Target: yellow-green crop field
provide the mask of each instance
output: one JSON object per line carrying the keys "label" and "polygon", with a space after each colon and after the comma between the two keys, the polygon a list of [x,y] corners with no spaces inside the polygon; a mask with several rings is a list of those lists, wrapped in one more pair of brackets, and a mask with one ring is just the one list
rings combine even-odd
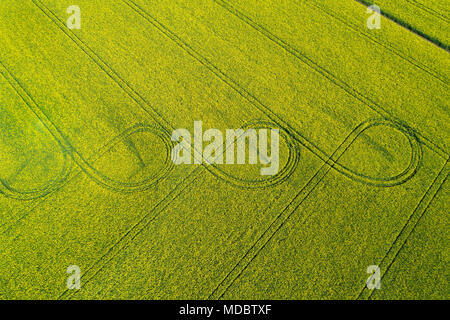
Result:
{"label": "yellow-green crop field", "polygon": [[[449,193],[450,108],[449,0],[356,1],[345,0],[0,0],[0,299],[449,299],[450,260]],[[279,129],[279,170],[274,176],[259,174],[263,163],[223,164],[195,163],[204,146],[191,141],[194,163],[174,164],[172,132],[181,128],[195,133],[195,121],[202,121],[203,129]],[[375,4],[381,8],[379,28],[368,28],[368,6]],[[77,28],[68,28],[73,4],[79,8]],[[69,285],[73,265],[79,269],[78,287]]]}

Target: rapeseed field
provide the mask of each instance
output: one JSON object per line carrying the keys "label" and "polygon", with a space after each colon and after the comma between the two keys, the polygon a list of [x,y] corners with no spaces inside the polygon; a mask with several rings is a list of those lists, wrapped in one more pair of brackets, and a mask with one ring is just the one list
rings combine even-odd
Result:
{"label": "rapeseed field", "polygon": [[449,299],[449,151],[450,147],[449,36],[450,1],[446,0],[357,1],[353,0],[70,0],[0,0],[0,299]]}

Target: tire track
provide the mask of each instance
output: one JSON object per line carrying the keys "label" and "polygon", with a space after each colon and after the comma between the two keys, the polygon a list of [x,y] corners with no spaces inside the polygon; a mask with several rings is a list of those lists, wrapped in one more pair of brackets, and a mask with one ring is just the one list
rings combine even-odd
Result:
{"label": "tire track", "polygon": [[[212,72],[222,81],[234,90],[246,100],[265,115],[280,128],[291,134],[299,143],[318,157],[325,163],[329,161],[329,156],[316,145],[308,139],[297,130],[292,127],[289,122],[285,121],[257,98],[244,88],[236,81],[226,74],[179,37],[153,17],[138,5],[131,0],[121,0],[127,5],[175,43],[195,59]],[[376,186],[390,186],[391,184],[386,185],[378,180],[387,180],[382,178],[380,179],[364,176],[364,175],[353,171],[338,163],[334,163],[333,168],[339,172],[351,178],[360,182]],[[393,121],[397,126],[408,138],[412,137],[418,141],[417,135],[416,131],[399,121]],[[384,117],[387,122],[389,119]]]}
{"label": "tire track", "polygon": [[[316,145],[304,136],[270,109],[233,79],[226,74],[195,50],[188,44],[131,0],[121,0],[128,6],[140,15],[162,33],[218,77],[218,78],[235,91],[266,116],[281,129],[285,131],[324,162],[328,161],[328,155]],[[68,36],[96,63],[105,71],[110,70],[108,74],[112,80],[116,81],[124,83],[130,89],[127,93],[132,92],[140,96],[133,100],[147,103],[128,83],[119,76],[117,72],[104,61],[93,50],[74,34],[66,30],[63,20],[61,20],[39,0],[30,0],[34,3],[39,2],[40,4],[39,8]],[[353,171],[337,162],[333,167],[341,173],[351,178],[364,183],[380,186],[380,180],[386,181],[386,179],[379,179],[365,176]],[[411,136],[418,140],[416,137],[417,133],[411,128],[400,122],[397,122],[397,127],[407,134],[408,139]],[[221,170],[214,165],[205,167],[209,170],[212,168],[218,172]],[[162,117],[155,108],[148,106],[160,117]],[[194,149],[194,153],[201,156],[201,151]],[[173,126],[169,124],[167,126],[173,130]],[[138,103],[142,108],[146,111],[145,107]],[[153,118],[158,122],[158,119]]]}
{"label": "tire track", "polygon": [[[129,192],[146,190],[169,174],[173,167],[173,163],[170,159],[171,146],[170,135],[162,129],[143,124],[137,124],[127,129],[103,145],[97,152],[101,154],[105,153],[120,141],[123,137],[128,137],[137,132],[151,132],[163,142],[166,148],[166,153],[165,166],[158,172],[156,176],[136,183],[124,182],[116,180],[110,178],[93,167],[90,162],[83,157],[69,141],[65,138],[63,133],[50,119],[27,91],[17,78],[14,77],[4,64],[0,60],[0,71],[5,78],[10,84],[25,103],[30,110],[46,128],[60,146],[63,154],[66,158],[66,162],[62,172],[62,176],[47,188],[33,192],[29,196],[25,193],[24,197],[28,196],[30,198],[18,198],[21,199],[35,199],[57,190],[62,183],[69,175],[71,166],[67,162],[69,158],[85,173],[93,180],[104,187],[109,188],[116,191]],[[0,189],[5,195],[17,198],[15,195],[17,191],[10,188],[2,181],[0,181],[5,188]]]}
{"label": "tire track", "polygon": [[[381,15],[402,27],[408,30],[438,47],[450,53],[450,49],[449,45],[444,43],[438,39],[423,32],[414,27],[409,23],[403,20],[388,12],[381,10]],[[373,1],[361,0],[354,0],[357,2],[367,7],[368,7],[374,4]]]}
{"label": "tire track", "polygon": [[[72,156],[73,147],[64,139],[61,132],[48,117],[44,114],[31,96],[23,87],[20,83],[9,71],[4,64],[0,60],[0,73],[10,84],[18,95],[46,128],[50,133],[58,144],[60,144],[63,150]],[[124,135],[128,135],[136,131],[144,130],[147,128],[140,125],[137,125],[124,132],[112,140],[106,143],[103,147],[99,148],[90,161],[94,162],[100,158]],[[64,179],[57,186],[51,190],[53,192],[58,190],[77,177],[80,173],[84,172],[97,183],[104,184],[100,181],[103,177],[97,177],[91,172],[87,172],[85,168],[81,165],[78,165],[79,172],[75,173],[70,177],[68,172]],[[26,213],[10,224],[11,226],[24,218],[45,200],[42,200],[31,207]],[[51,192],[47,192],[34,199],[44,198]],[[140,183],[137,187],[141,190],[142,185]],[[7,229],[2,232],[4,235]],[[1,227],[5,227],[5,223]]]}
{"label": "tire track", "polygon": [[[449,157],[442,169],[428,188],[411,215],[410,216],[381,261],[378,265],[383,272],[381,276],[381,280],[384,278],[393,263],[420,221],[424,215],[449,175],[450,169]],[[371,298],[375,290],[369,290],[365,285],[360,292],[356,299],[361,300]]]}
{"label": "tire track", "polygon": [[[327,171],[327,172],[337,163],[335,162],[331,164],[330,165],[329,161],[332,161],[333,155],[324,163],[323,167],[327,167],[327,164],[329,167]],[[127,235],[131,233],[127,233],[120,239],[126,239]],[[132,238],[133,240],[135,236],[133,236]],[[138,231],[138,233],[136,235],[140,233]],[[97,272],[93,274],[97,274]],[[319,180],[317,183],[320,182]],[[148,221],[150,222],[153,220]],[[132,229],[131,231],[128,232],[132,232]],[[122,249],[117,250],[119,251]],[[33,2],[35,1],[33,0],[32,0]],[[308,195],[310,193],[309,191]],[[142,230],[141,228],[140,230]],[[114,250],[113,248],[112,250]],[[109,259],[108,261],[110,261]]]}
{"label": "tire track", "polygon": [[[190,46],[175,34],[147,13],[147,12],[130,0],[121,0],[127,5],[135,11],[166,36],[213,73],[221,80],[254,106],[265,115],[281,129],[292,135],[298,142],[320,158],[324,162],[328,161],[328,155],[316,145],[290,126],[290,124],[283,120],[254,96],[243,88],[235,81],[219,69]],[[121,88],[125,90],[136,103],[145,111],[152,115],[143,105],[147,105],[155,114],[154,120],[158,122],[162,115],[146,101],[110,66],[84,42],[74,34],[68,31],[65,27],[64,21],[61,20],[39,0],[30,0],[36,5],[73,41],[104,71],[109,75],[112,80],[116,81]],[[350,170],[339,164],[335,164],[334,168],[343,174],[362,182],[380,186],[379,179],[369,179],[371,178]],[[417,134],[403,124],[399,127],[404,127],[410,135],[414,136]],[[217,171],[221,171],[215,165],[206,167],[209,171],[212,168]],[[164,121],[167,127],[174,130],[173,126]],[[202,156],[200,151],[194,149],[195,154]]]}
{"label": "tire track", "polygon": [[153,119],[163,127],[167,132],[175,130],[153,106],[149,103],[135,90],[112,68],[98,55],[74,33],[68,30],[65,25],[65,22],[61,20],[39,0],[30,0],[35,5],[67,36],[94,62],[134,101]]}
{"label": "tire track", "polygon": [[447,25],[450,21],[447,17],[442,14],[438,12],[432,8],[425,5],[416,1],[406,0],[405,1],[418,8],[441,20],[447,23]]}
{"label": "tire track", "polygon": [[[205,166],[199,166],[194,170],[180,183],[150,211],[146,214],[124,234],[119,239],[107,252],[96,261],[92,265],[84,274],[85,283],[91,281],[117,253],[126,248],[134,239],[138,235],[167,207],[171,204],[172,201],[176,198],[190,185],[196,180],[204,167]],[[39,107],[34,101],[29,93],[21,86],[19,82],[15,79],[21,90],[25,92],[25,95],[21,94],[20,95],[25,102],[47,128],[54,136],[57,141],[63,141],[58,136],[62,134],[57,127],[43,114]],[[67,289],[58,298],[63,299],[70,295]],[[71,146],[67,146],[67,148],[71,148]],[[82,172],[80,171],[76,176]],[[23,219],[24,215],[20,218]],[[37,207],[36,205],[33,209]]]}
{"label": "tire track", "polygon": [[[195,181],[202,170],[204,166],[199,166],[189,174],[185,180],[178,184],[158,203],[134,225],[124,234],[118,240],[108,251],[87,270],[86,274],[89,275],[89,271],[94,270],[95,266],[109,256],[112,255],[108,261],[112,258],[131,241],[156,218],[159,213],[165,208],[188,187],[191,183]],[[58,135],[61,134],[59,130],[42,112],[34,101],[30,94],[26,91],[14,77],[6,68],[0,60],[0,67],[8,71],[9,75],[13,78],[19,87],[14,86],[14,88],[17,93],[41,122],[54,137],[57,142],[60,143],[65,142],[65,140],[60,140]],[[43,196],[41,201],[35,204],[26,214],[19,218],[16,222],[22,220],[40,204],[44,201],[45,196]],[[83,171],[81,167],[79,167],[80,171],[65,181],[64,185],[66,185]],[[68,289],[61,294],[60,298],[63,298],[67,293]],[[105,266],[103,264],[100,269],[95,271],[94,276]],[[101,157],[102,151],[96,153],[97,157]],[[181,186],[182,186],[182,190],[176,190]],[[124,243],[124,247],[119,246]],[[70,146],[65,146],[66,148],[70,148]],[[160,206],[161,210],[157,211]],[[1,233],[5,234],[6,230]]]}
{"label": "tire track", "polygon": [[[336,149],[326,162],[324,162],[317,172],[313,175],[291,201],[273,221],[257,240],[217,286],[207,299],[221,299],[252,262],[281,228],[285,224],[323,179],[344,154],[351,146],[361,133],[363,133],[368,127],[362,124],[354,129]],[[301,225],[307,220],[312,213],[302,216],[297,225]]]}
{"label": "tire track", "polygon": [[[98,270],[94,268],[105,259],[109,261],[119,252],[124,248],[143,230],[156,218],[157,214],[165,208],[179,195],[196,179],[198,175],[206,165],[198,167],[190,173],[184,181],[179,184],[162,200],[148,213],[142,217],[139,221],[124,234],[119,239],[104,255],[89,268],[89,271],[93,271],[95,273],[88,279],[91,279],[104,267],[103,263]],[[26,94],[21,94],[18,92],[27,105],[54,136],[55,140],[64,142],[66,141],[58,136],[62,135],[60,131],[48,118],[34,101],[30,94],[21,86],[17,79],[14,79],[19,87],[19,91],[22,91]],[[43,200],[37,204],[26,214],[19,218],[16,222],[24,218],[44,200]],[[63,292],[60,298],[64,298],[68,292]],[[82,171],[81,169],[70,181],[80,174]],[[72,148],[69,144],[66,148],[70,149]],[[178,192],[175,196],[171,197],[170,196],[177,192]],[[156,212],[156,215],[150,215],[155,212]],[[158,207],[161,207],[159,211],[157,211]],[[182,189],[178,190],[181,185]],[[86,275],[90,275],[88,271]]]}
{"label": "tire track", "polygon": [[[257,31],[276,44],[287,52],[295,57],[321,75],[333,83],[380,115],[385,118],[394,118],[391,113],[386,110],[376,102],[365,96],[349,85],[335,76],[330,72],[292,46],[287,42],[272,33],[264,27],[254,21],[243,13],[238,10],[224,0],[212,0],[220,6]],[[432,150],[445,159],[450,155],[434,142],[421,134],[418,133],[423,143]],[[121,0],[124,1],[128,1],[133,2],[130,0]]]}
{"label": "tire track", "polygon": [[[148,225],[158,218],[162,211],[166,208],[192,184],[199,178],[202,166],[200,166],[190,172],[184,180],[175,186],[168,195],[159,202],[146,214],[139,220],[125,233],[99,258],[82,274],[81,278],[84,284],[85,285],[94,279],[103,269],[117,254],[126,249],[131,242],[144,230],[148,227]],[[65,289],[56,300],[71,299],[77,292],[69,289]]]}
{"label": "tire track", "polygon": [[12,189],[7,183],[0,179],[0,193],[11,198],[21,200],[33,200],[44,196],[58,189],[67,178],[69,176],[72,166],[70,155],[71,147],[65,143],[65,140],[61,139],[62,135],[58,129],[48,122],[41,118],[36,108],[32,106],[35,102],[24,89],[15,77],[11,73],[4,64],[0,60],[0,74],[9,84],[14,91],[21,99],[30,110],[46,128],[60,148],[64,159],[64,164],[62,169],[57,178],[44,187],[28,192],[20,192],[22,191]]}
{"label": "tire track", "polygon": [[[134,101],[157,123],[161,126],[162,130],[168,135],[176,129],[173,125],[166,121],[156,108],[155,108],[149,103],[126,81],[105,61],[82,40],[72,32],[68,31],[64,22],[60,19],[39,0],[30,0],[62,31],[95,63]],[[219,177],[225,178],[225,180],[229,182],[234,180],[236,186],[240,186],[243,184],[230,176],[226,177],[226,174],[221,171],[216,165],[202,163],[202,165],[209,171]],[[198,159],[202,159],[202,151],[196,149],[193,143],[191,147],[194,151],[194,156]],[[291,135],[290,130],[279,126],[280,129],[288,133],[287,137]],[[316,146],[313,147],[324,155],[326,154]],[[258,185],[263,185],[267,186],[267,182]],[[272,179],[275,184],[277,179]],[[87,164],[86,167],[92,171]]]}
{"label": "tire track", "polygon": [[406,56],[392,44],[384,39],[378,39],[370,34],[360,31],[356,25],[351,23],[346,20],[341,18],[334,12],[327,10],[317,3],[316,0],[311,1],[307,0],[304,2],[310,6],[316,8],[325,14],[326,14],[345,25],[350,29],[351,29],[358,33],[362,36],[377,44],[413,65],[414,66],[434,77],[448,86],[448,78],[444,75],[416,59],[415,58]]}
{"label": "tire track", "polygon": [[[92,264],[82,276],[83,283],[88,283],[93,280],[114,257],[120,252],[125,249],[133,242],[135,238],[143,232],[161,213],[165,209],[193,183],[199,178],[200,174],[204,168],[213,173],[207,166],[197,166],[189,173],[183,181],[176,185],[166,197],[157,204],[154,208],[135,224],[114,243],[101,257]],[[266,188],[283,182],[292,174],[298,163],[298,158],[294,155],[293,157],[286,166],[287,170],[283,170],[272,179],[276,180],[268,186],[263,182],[261,187]],[[77,292],[72,290],[66,289],[57,299],[69,299],[74,296]],[[221,177],[224,182],[230,182],[225,178]],[[220,177],[215,172],[213,176]],[[226,151],[226,147],[222,154]]]}

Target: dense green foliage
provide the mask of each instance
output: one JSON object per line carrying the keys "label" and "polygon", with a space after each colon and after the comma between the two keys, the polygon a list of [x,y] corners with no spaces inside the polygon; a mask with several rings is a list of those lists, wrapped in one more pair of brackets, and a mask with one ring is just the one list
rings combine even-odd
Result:
{"label": "dense green foliage", "polygon": [[[367,8],[357,1],[320,0],[164,0],[76,1],[81,10],[82,28],[74,31],[66,28],[67,10],[73,0],[1,0],[0,11],[0,298],[37,299],[150,299],[261,298],[378,299],[429,298],[448,299],[449,258],[448,189],[450,126],[448,78],[450,63],[447,51],[384,16],[379,31],[366,28]],[[202,120],[205,128],[239,128],[251,123],[281,129],[280,164],[287,170],[272,180],[260,176],[254,166],[172,165],[170,133],[177,128],[192,130],[195,120]],[[378,4],[431,36],[448,44],[448,31],[444,22],[435,29],[433,22],[386,0]],[[82,290],[66,290],[67,266],[79,265],[82,272]],[[380,265],[383,288],[372,291],[366,288],[368,265]],[[428,1],[431,9],[448,14],[440,1]]]}

